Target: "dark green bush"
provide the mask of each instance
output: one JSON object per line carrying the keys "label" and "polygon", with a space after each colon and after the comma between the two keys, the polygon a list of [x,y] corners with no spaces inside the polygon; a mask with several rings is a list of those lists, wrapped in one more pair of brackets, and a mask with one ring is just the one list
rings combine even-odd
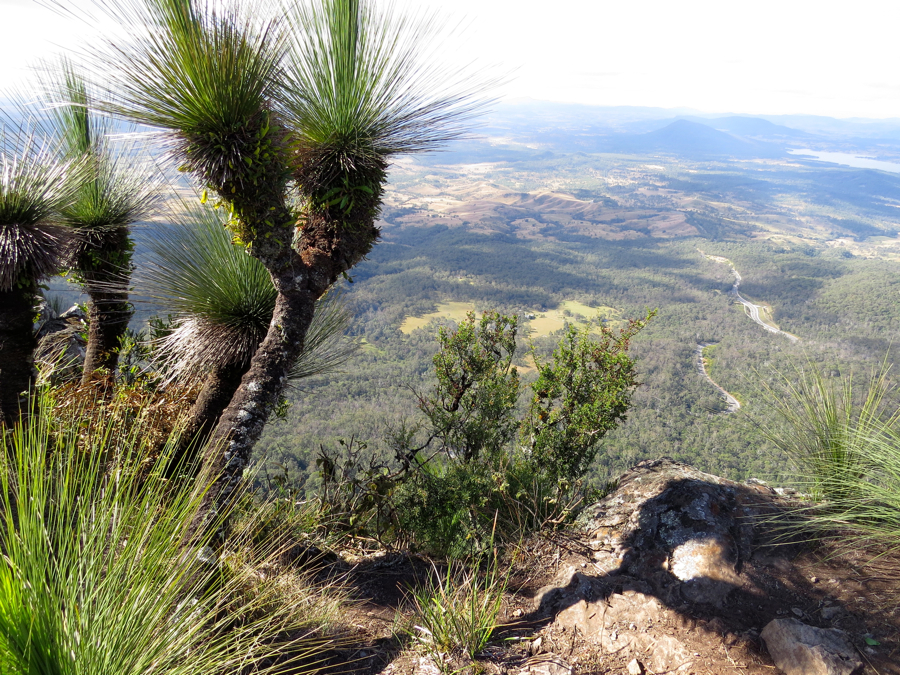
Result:
{"label": "dark green bush", "polygon": [[[597,498],[597,491],[586,488],[581,479],[594,458],[603,436],[625,418],[637,380],[634,361],[628,355],[629,341],[654,314],[631,322],[619,332],[601,326],[598,334],[569,327],[549,362],[538,363],[539,377],[531,387],[531,404],[523,420],[515,412],[521,386],[514,362],[517,320],[488,311],[478,321],[471,312],[455,331],[440,330],[440,350],[434,358],[436,383],[431,393],[418,395],[418,406],[428,421],[420,428],[404,428],[390,440],[395,456],[394,464],[362,459],[360,446],[342,444],[343,457],[323,451],[319,461],[323,480],[322,500],[335,526],[342,522],[347,532],[374,538],[383,544],[400,547],[410,546],[433,554],[454,556],[479,554],[493,541],[512,541],[532,531],[570,521],[586,498]],[[428,435],[424,442],[414,442],[423,430]]]}

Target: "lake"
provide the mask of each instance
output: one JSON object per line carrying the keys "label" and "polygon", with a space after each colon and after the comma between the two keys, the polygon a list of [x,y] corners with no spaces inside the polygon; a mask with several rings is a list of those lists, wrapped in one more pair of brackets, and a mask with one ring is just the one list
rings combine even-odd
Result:
{"label": "lake", "polygon": [[869,157],[859,156],[847,153],[837,152],[826,152],[814,151],[806,149],[789,149],[788,153],[800,156],[810,156],[821,161],[858,168],[865,168],[876,169],[896,173],[900,173],[900,164],[878,160]]}

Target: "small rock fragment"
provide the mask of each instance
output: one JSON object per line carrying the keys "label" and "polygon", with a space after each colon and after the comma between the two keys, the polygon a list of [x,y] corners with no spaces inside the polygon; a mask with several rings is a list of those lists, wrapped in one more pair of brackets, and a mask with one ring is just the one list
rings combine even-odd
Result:
{"label": "small rock fragment", "polygon": [[830,620],[842,613],[842,608],[838,605],[832,605],[823,607],[820,611],[822,618],[826,620]]}
{"label": "small rock fragment", "polygon": [[574,668],[557,655],[553,655],[548,658],[543,658],[539,661],[530,663],[524,668],[519,671],[519,675],[572,675]]}
{"label": "small rock fragment", "polygon": [[628,675],[643,675],[645,671],[642,664],[636,659],[632,659],[628,664],[626,668]]}
{"label": "small rock fragment", "polygon": [[777,667],[786,675],[855,675],[862,671],[863,663],[858,660],[855,650],[843,632],[836,629],[822,629],[806,625],[795,619],[777,619],[770,622],[763,630],[761,636]]}
{"label": "small rock fragment", "polygon": [[794,615],[798,617],[803,617],[803,610],[797,607],[792,607],[791,610]]}
{"label": "small rock fragment", "polygon": [[662,636],[654,641],[652,648],[649,653],[647,668],[651,673],[678,672],[690,671],[694,658],[683,643],[671,636]]}
{"label": "small rock fragment", "polygon": [[426,656],[421,658],[420,658],[414,669],[414,675],[440,675],[440,670],[432,658]]}

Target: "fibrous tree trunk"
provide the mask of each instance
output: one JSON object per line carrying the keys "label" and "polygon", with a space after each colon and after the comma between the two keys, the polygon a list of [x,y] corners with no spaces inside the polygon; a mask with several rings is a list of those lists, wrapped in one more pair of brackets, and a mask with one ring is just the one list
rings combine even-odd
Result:
{"label": "fibrous tree trunk", "polygon": [[116,227],[91,236],[78,255],[77,264],[84,278],[84,287],[89,297],[88,307],[89,329],[82,383],[88,383],[98,369],[113,372],[117,368],[120,341],[126,332],[133,310],[129,302],[128,287],[131,269],[130,256],[130,244],[127,227]]}
{"label": "fibrous tree trunk", "polygon": [[118,362],[118,353],[121,337],[125,334],[132,312],[127,293],[116,293],[96,291],[89,294],[88,312],[89,326],[83,377],[83,383],[88,382],[96,371],[103,370],[114,372]]}
{"label": "fibrous tree trunk", "polygon": [[[207,524],[213,522],[236,498],[254,447],[286,384],[291,368],[302,350],[306,335],[313,318],[316,302],[341,275],[350,269],[368,253],[378,237],[379,231],[375,224],[375,212],[380,192],[372,197],[375,204],[362,204],[352,213],[312,212],[305,219],[298,245],[294,248],[291,241],[272,242],[276,237],[268,238],[266,247],[254,247],[253,253],[268,269],[277,292],[276,304],[268,331],[231,401],[221,416],[207,448],[206,468],[219,478],[207,494],[202,517]],[[280,216],[290,218],[290,212],[285,208]]]}
{"label": "fibrous tree trunk", "polygon": [[36,286],[32,283],[0,293],[0,364],[0,411],[3,423],[12,426],[19,417],[21,407],[24,401],[22,393],[27,391],[31,385],[33,374],[33,355],[36,345],[36,339],[34,331],[34,308],[36,296]]}
{"label": "fibrous tree trunk", "polygon": [[194,471],[196,454],[203,446],[208,437],[215,427],[222,413],[230,402],[241,383],[242,377],[247,369],[247,364],[233,364],[216,368],[205,377],[201,390],[188,415],[186,425],[182,430],[166,469],[167,477],[173,477],[183,471]]}

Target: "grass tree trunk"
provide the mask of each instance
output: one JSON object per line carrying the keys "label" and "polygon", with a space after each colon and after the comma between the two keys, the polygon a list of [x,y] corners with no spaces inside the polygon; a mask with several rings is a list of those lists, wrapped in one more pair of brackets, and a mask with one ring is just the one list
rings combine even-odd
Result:
{"label": "grass tree trunk", "polygon": [[[285,386],[291,369],[302,350],[314,314],[316,302],[340,276],[351,268],[369,252],[379,235],[374,216],[380,193],[356,208],[354,213],[334,213],[326,208],[309,214],[302,229],[299,245],[294,249],[289,241],[278,241],[276,236],[261,239],[268,244],[253,249],[253,253],[268,269],[277,292],[276,305],[268,331],[231,401],[222,414],[208,444],[206,467],[220,477],[206,496],[205,518],[214,517],[235,500],[254,447]],[[290,219],[290,212],[285,208],[280,215]]]}
{"label": "grass tree trunk", "polygon": [[188,420],[181,432],[177,447],[173,453],[167,468],[167,476],[172,477],[185,470],[192,470],[195,455],[215,428],[223,411],[227,408],[239,386],[247,369],[244,364],[222,366],[217,368],[206,376],[200,394],[188,414]]}
{"label": "grass tree trunk", "polygon": [[88,383],[97,371],[114,372],[117,368],[120,340],[125,334],[133,311],[128,294],[128,284],[131,270],[130,259],[130,244],[127,228],[118,228],[102,234],[96,245],[80,254],[79,268],[83,270],[84,286],[89,298],[88,307],[89,329],[82,383]]}
{"label": "grass tree trunk", "polygon": [[21,394],[29,389],[32,380],[33,368],[33,353],[36,346],[36,340],[33,328],[34,322],[34,307],[36,290],[34,284],[26,284],[25,286],[0,293],[0,364],[0,412],[4,423],[11,426],[18,419],[23,401]]}

